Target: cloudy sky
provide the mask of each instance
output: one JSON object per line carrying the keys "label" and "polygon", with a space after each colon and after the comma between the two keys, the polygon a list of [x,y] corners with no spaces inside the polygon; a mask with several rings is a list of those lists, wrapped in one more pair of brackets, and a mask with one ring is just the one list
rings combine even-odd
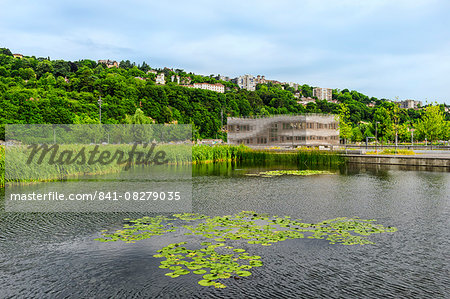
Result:
{"label": "cloudy sky", "polygon": [[450,103],[450,0],[285,0],[271,1],[235,0],[223,1],[134,0],[122,1],[70,0],[62,1],[0,0],[0,47],[8,47],[15,53],[69,60],[90,59],[130,60],[140,64],[143,60],[153,67],[176,67],[204,75],[220,74],[232,77],[244,74],[263,75],[267,78],[325,87],[356,90],[368,95],[380,98],[403,99],[410,98],[418,100]]}

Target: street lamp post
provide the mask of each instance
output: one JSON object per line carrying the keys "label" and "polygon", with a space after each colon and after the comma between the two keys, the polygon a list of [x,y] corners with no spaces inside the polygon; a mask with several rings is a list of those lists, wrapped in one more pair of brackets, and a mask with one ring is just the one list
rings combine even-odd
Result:
{"label": "street lamp post", "polygon": [[101,125],[101,110],[102,100],[100,95],[98,100],[99,108],[99,122]]}
{"label": "street lamp post", "polygon": [[375,136],[376,134],[375,139],[376,144],[375,142],[376,151],[377,153],[377,146],[378,142],[377,135],[377,124],[381,123],[377,121],[375,124]]}

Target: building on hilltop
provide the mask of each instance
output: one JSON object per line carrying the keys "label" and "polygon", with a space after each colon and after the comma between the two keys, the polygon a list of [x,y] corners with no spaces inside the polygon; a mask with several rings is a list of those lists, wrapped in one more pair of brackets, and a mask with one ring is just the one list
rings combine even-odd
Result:
{"label": "building on hilltop", "polygon": [[264,75],[257,75],[257,77],[255,79],[255,84],[265,84],[269,81],[267,80],[266,80]]}
{"label": "building on hilltop", "polygon": [[219,76],[213,77],[217,80],[226,81],[230,81],[231,79],[227,76],[217,75]]}
{"label": "building on hilltop", "polygon": [[175,82],[176,79],[177,84],[180,84],[180,76],[176,75],[172,75],[171,78],[171,82]]}
{"label": "building on hilltop", "polygon": [[148,69],[147,74],[153,74],[157,75],[157,71],[155,70],[149,70]]}
{"label": "building on hilltop", "polygon": [[270,82],[275,85],[280,85],[283,90],[284,90],[284,87],[282,82],[275,80],[267,80],[267,82]]}
{"label": "building on hilltop", "polygon": [[223,84],[219,83],[214,84],[204,83],[194,83],[193,85],[189,85],[185,87],[200,89],[203,89],[221,93],[223,93],[225,92],[225,88]]}
{"label": "building on hilltop", "polygon": [[298,91],[299,87],[299,84],[297,83],[289,82],[285,83],[290,87],[294,89],[294,91]]}
{"label": "building on hilltop", "polygon": [[165,85],[165,77],[164,73],[159,73],[158,75],[157,73],[156,80],[156,84]]}
{"label": "building on hilltop", "polygon": [[13,54],[13,57],[16,58],[22,59],[23,57],[23,55],[21,54],[15,53],[17,54]]}
{"label": "building on hilltop", "polygon": [[242,89],[246,89],[250,91],[255,91],[256,89],[256,84],[255,77],[251,75],[242,75],[244,76],[240,76],[232,80],[232,82],[236,84]]}
{"label": "building on hilltop", "polygon": [[119,67],[119,63],[117,61],[107,60],[98,60],[98,64],[104,64],[108,67],[106,68],[110,68],[114,67],[117,68]]}
{"label": "building on hilltop", "polygon": [[337,119],[335,115],[325,114],[307,114],[303,115],[275,115],[267,117],[253,118],[243,118],[227,117],[228,144],[243,144],[252,147],[284,146],[288,147],[307,146],[317,146],[321,145],[330,146],[339,145],[339,131]]}
{"label": "building on hilltop", "polygon": [[310,97],[301,97],[297,102],[297,103],[302,105],[305,106],[309,103],[311,102],[315,102],[316,100],[314,98]]}
{"label": "building on hilltop", "polygon": [[330,88],[321,88],[317,87],[313,89],[313,97],[316,97],[320,100],[324,100],[331,101],[332,99],[332,89]]}
{"label": "building on hilltop", "polygon": [[408,100],[402,101],[400,103],[400,108],[409,109],[418,109],[421,105],[422,107],[422,102],[420,101],[415,101],[410,99],[406,99]]}

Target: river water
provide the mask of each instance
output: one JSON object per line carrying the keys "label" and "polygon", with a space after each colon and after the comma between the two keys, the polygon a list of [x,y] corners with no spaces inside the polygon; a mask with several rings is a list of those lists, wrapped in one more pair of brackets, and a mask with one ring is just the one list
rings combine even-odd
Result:
{"label": "river water", "polygon": [[[338,298],[448,298],[450,293],[450,173],[399,169],[385,167],[365,168],[361,166],[340,169],[337,175],[261,177],[248,177],[245,173],[271,169],[293,169],[293,167],[272,165],[258,166],[218,164],[193,167],[193,212],[211,215],[224,215],[249,210],[277,215],[287,215],[305,222],[315,222],[342,216],[377,220],[381,225],[398,227],[398,232],[372,235],[368,237],[376,244],[360,246],[330,245],[326,240],[306,239],[289,240],[264,247],[239,243],[241,247],[261,256],[264,266],[252,269],[252,276],[227,280],[225,290],[197,285],[198,276],[186,275],[174,279],[165,276],[166,270],[158,268],[160,260],[153,257],[157,250],[171,243],[191,238],[177,233],[156,237],[131,244],[116,242],[101,243],[94,240],[102,229],[120,229],[124,223],[123,218],[153,215],[138,213],[0,213],[0,298],[34,297],[63,298],[69,297],[96,298],[120,297],[141,298]],[[0,200],[4,202],[4,190],[0,190]]]}

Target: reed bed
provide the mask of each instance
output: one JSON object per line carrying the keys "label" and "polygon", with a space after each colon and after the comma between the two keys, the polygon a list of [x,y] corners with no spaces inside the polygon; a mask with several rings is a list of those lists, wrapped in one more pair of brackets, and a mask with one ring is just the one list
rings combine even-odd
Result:
{"label": "reed bed", "polygon": [[[345,163],[345,158],[335,153],[309,149],[285,152],[265,150],[254,150],[242,145],[218,145],[214,146],[198,145],[158,145],[154,152],[162,150],[166,153],[167,162],[172,165],[218,163],[216,162],[242,162],[260,164],[269,162],[285,164],[308,166],[337,166]],[[13,147],[14,152],[8,153],[9,170],[7,182],[5,180],[5,153],[10,150],[1,145],[0,150],[0,187],[4,187],[5,183],[20,183],[59,180],[70,177],[121,172],[124,166],[116,163],[111,163],[104,165],[98,163],[89,165],[88,163],[80,164],[74,163],[66,165],[48,164],[49,154],[43,161],[39,166],[35,158],[29,166],[24,162],[28,160],[29,151],[24,147]],[[99,150],[103,151],[107,150],[113,152],[118,150],[128,153],[133,145],[101,145]],[[75,156],[80,150],[80,145],[60,145],[60,151],[72,151]],[[85,151],[87,152],[93,149],[96,145],[85,145]]]}
{"label": "reed bed", "polygon": [[0,187],[4,187],[5,181],[5,148],[4,146],[0,146]]}
{"label": "reed bed", "polygon": [[192,161],[194,164],[207,163],[217,162],[232,161],[241,161],[244,153],[249,151],[250,149],[242,145],[238,146],[228,145],[219,145],[215,146],[199,145],[195,145],[192,149]]}
{"label": "reed bed", "polygon": [[[83,148],[86,155],[86,159],[85,163],[50,163],[51,151],[46,155],[41,163],[38,162],[40,151],[30,163],[26,163],[30,154],[30,150],[25,146],[16,146],[5,149],[3,146],[0,152],[0,169],[1,177],[0,186],[4,186],[7,183],[27,183],[47,181],[62,180],[71,177],[75,177],[83,175],[95,175],[119,172],[126,168],[127,163],[118,164],[117,161],[103,164],[99,163],[87,163],[89,157],[89,153],[94,149],[96,145],[72,145],[60,145],[56,160],[63,151],[71,154],[73,159]],[[154,148],[153,158],[158,151],[164,151],[168,164],[177,165],[191,163],[191,145],[159,145]],[[100,152],[109,151],[113,156],[115,152],[120,151],[124,153],[124,159],[128,159],[128,153],[132,150],[132,145],[125,144],[123,145],[100,145],[98,149]],[[8,165],[8,175],[5,180],[5,154],[8,155],[7,161]],[[148,153],[148,148],[137,147],[136,150],[144,153]],[[127,167],[132,167],[136,165],[134,159]],[[99,154],[95,156],[98,158]]]}
{"label": "reed bed", "polygon": [[254,150],[242,145],[236,146],[229,145],[209,146],[199,145],[201,146],[194,146],[192,152],[192,161],[197,164],[206,163],[228,161],[260,163],[265,162],[273,162],[291,164],[316,165],[330,166],[331,165],[340,165],[345,163],[345,158],[335,153],[316,150],[317,149],[300,150],[285,152],[265,150]]}

